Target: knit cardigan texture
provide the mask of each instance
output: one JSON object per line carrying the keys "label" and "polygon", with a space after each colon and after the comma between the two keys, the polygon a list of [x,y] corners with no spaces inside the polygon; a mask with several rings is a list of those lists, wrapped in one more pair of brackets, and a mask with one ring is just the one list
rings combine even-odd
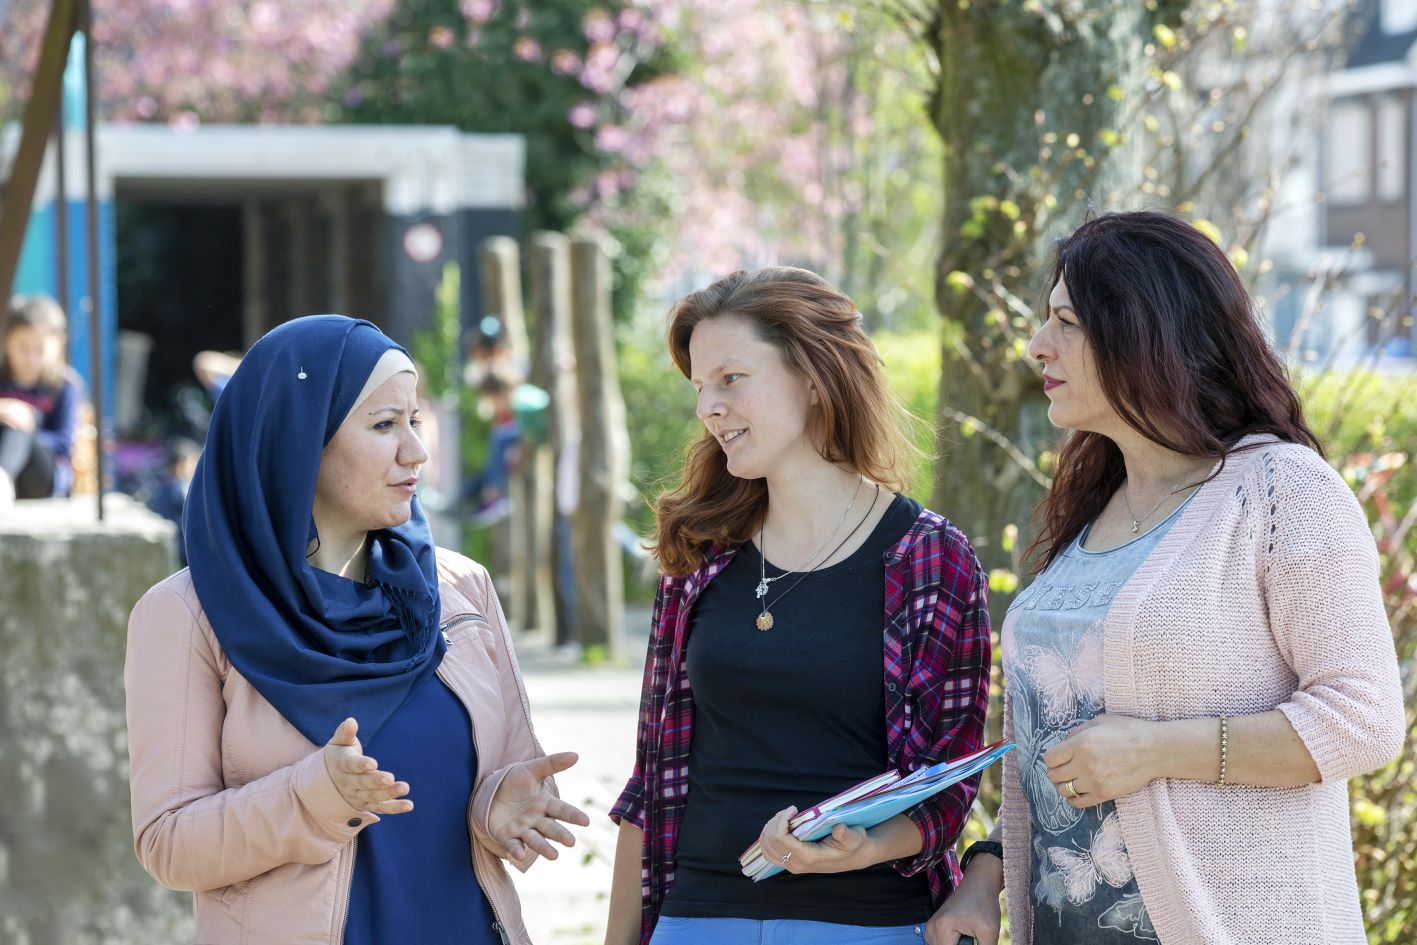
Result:
{"label": "knit cardigan texture", "polygon": [[[1228,456],[1218,474],[1200,488],[1175,524],[1114,598],[1104,628],[1105,712],[1156,721],[1283,712],[1311,754],[1322,778],[1315,784],[1281,789],[1161,778],[1116,801],[1124,839],[1145,905],[1163,945],[1366,945],[1353,862],[1346,779],[1382,766],[1398,755],[1405,737],[1403,698],[1393,641],[1380,593],[1378,556],[1368,524],[1350,488],[1322,458],[1307,447],[1249,436]],[[1007,902],[1014,945],[1032,945],[1030,815],[1013,752],[1004,759],[1003,821]],[[1005,738],[1013,738],[1011,699],[1005,683]],[[1231,736],[1231,753],[1247,750]]]}

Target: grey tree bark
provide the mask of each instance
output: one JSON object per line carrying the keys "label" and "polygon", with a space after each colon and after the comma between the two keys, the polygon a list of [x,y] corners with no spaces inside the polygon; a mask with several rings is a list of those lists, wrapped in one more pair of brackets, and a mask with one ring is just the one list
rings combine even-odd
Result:
{"label": "grey tree bark", "polygon": [[571,244],[572,327],[577,363],[577,384],[581,430],[579,466],[580,496],[573,527],[576,556],[576,590],[583,645],[603,648],[611,658],[623,651],[623,562],[613,531],[623,515],[622,485],[627,480],[629,463],[625,410],[616,368],[610,300],[611,277],[609,259],[598,239],[576,239]]}
{"label": "grey tree bark", "polygon": [[[1055,440],[1039,375],[1026,364],[1018,343],[1032,334],[1031,320],[987,300],[991,283],[1006,284],[1014,291],[1044,293],[1051,238],[1081,223],[1091,199],[1118,181],[1141,179],[1141,154],[1137,145],[1100,145],[1119,116],[1119,100],[1140,92],[1148,68],[1143,49],[1156,22],[1177,17],[1187,3],[1163,0],[1153,12],[1143,3],[1087,4],[1059,0],[1041,4],[960,3],[941,0],[929,5],[933,15],[926,35],[938,62],[938,78],[930,104],[930,118],[944,145],[944,243],[937,263],[936,301],[945,333],[936,427],[937,459],[932,499],[937,509],[966,531],[986,568],[1017,569],[1017,547],[1009,551],[1002,536],[1010,524],[1026,531],[1032,508],[1042,495],[1041,474],[1018,461],[1036,457]],[[991,607],[997,624],[1008,595],[998,593]],[[1014,454],[1000,446],[1005,442],[1020,447]]]}
{"label": "grey tree bark", "polygon": [[529,624],[552,634],[557,643],[567,642],[561,629],[569,618],[553,579],[556,550],[553,537],[556,491],[556,474],[575,420],[571,406],[573,378],[564,366],[570,354],[569,335],[570,322],[569,245],[564,235],[542,231],[531,236],[530,285],[531,329],[531,360],[529,381],[550,395],[546,441],[525,446],[525,526],[530,565],[526,568]]}

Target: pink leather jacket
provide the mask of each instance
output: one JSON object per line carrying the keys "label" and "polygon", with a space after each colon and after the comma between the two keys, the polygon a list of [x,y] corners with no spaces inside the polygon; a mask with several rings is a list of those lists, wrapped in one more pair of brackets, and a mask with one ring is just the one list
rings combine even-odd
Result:
{"label": "pink leather jacket", "polygon": [[[137,604],[130,618],[125,673],[135,848],[140,863],[165,887],[194,892],[197,945],[338,945],[343,938],[358,833],[381,818],[350,807],[336,790],[320,751],[269,704],[228,662],[204,614],[187,570],[156,584]],[[468,811],[473,867],[498,919],[503,942],[529,945],[517,895],[502,861],[505,850],[490,836],[487,821],[491,799],[511,765],[543,754],[531,727],[525,690],[500,605],[485,569],[460,555],[438,549],[443,630],[450,645],[436,673],[464,703],[472,721],[479,768]]]}

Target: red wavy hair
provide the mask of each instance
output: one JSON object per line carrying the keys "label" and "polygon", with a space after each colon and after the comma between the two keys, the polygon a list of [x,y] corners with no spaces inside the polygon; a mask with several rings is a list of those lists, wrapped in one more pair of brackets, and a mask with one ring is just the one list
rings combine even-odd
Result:
{"label": "red wavy hair", "polygon": [[[778,348],[786,364],[816,388],[819,398],[809,417],[810,434],[824,460],[853,470],[894,491],[905,490],[912,448],[905,434],[906,413],[885,381],[881,358],[864,330],[855,303],[815,273],[789,266],[738,271],[679,300],[670,311],[667,341],[672,360],[686,378],[691,376],[689,343],[697,324],[730,314],[749,321],[760,339]],[[706,429],[703,436],[688,448],[680,483],[656,500],[657,536],[653,551],[663,572],[681,577],[698,569],[711,547],[746,543],[762,522],[768,505],[765,479],[742,479],[729,474],[721,444]]]}

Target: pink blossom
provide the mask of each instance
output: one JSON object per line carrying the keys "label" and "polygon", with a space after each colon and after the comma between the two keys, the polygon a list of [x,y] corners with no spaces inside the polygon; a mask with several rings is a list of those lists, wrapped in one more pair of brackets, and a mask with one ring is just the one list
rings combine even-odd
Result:
{"label": "pink blossom", "polygon": [[451,47],[455,40],[455,36],[451,28],[445,25],[439,25],[430,30],[428,37],[429,44],[435,48],[442,49],[447,49]]}
{"label": "pink blossom", "polygon": [[568,120],[573,127],[587,129],[594,125],[597,117],[596,109],[590,102],[579,102],[568,111]]}
{"label": "pink blossom", "polygon": [[622,151],[630,141],[630,136],[624,128],[612,125],[608,125],[599,129],[596,136],[595,145],[601,151],[613,154]]}
{"label": "pink blossom", "polygon": [[592,91],[602,94],[612,91],[622,82],[617,70],[620,59],[620,54],[616,47],[608,43],[597,43],[588,51],[580,80],[583,86]]}
{"label": "pink blossom", "polygon": [[494,16],[500,7],[500,0],[461,0],[460,9],[464,17],[471,22],[479,25],[486,22]]}
{"label": "pink blossom", "polygon": [[613,40],[618,32],[615,20],[608,12],[602,9],[592,9],[585,14],[582,21],[582,26],[584,34],[591,43],[607,43]]}
{"label": "pink blossom", "polygon": [[526,62],[536,61],[541,58],[543,51],[541,46],[534,38],[524,36],[517,39],[513,45],[513,54],[519,59]]}
{"label": "pink blossom", "polygon": [[258,2],[250,8],[249,18],[252,28],[258,33],[266,33],[278,27],[280,16],[279,8],[273,2]]}
{"label": "pink blossom", "polygon": [[559,49],[552,53],[550,60],[551,68],[559,75],[570,75],[578,73],[583,65],[583,60],[578,54],[571,50],[565,49]]}

